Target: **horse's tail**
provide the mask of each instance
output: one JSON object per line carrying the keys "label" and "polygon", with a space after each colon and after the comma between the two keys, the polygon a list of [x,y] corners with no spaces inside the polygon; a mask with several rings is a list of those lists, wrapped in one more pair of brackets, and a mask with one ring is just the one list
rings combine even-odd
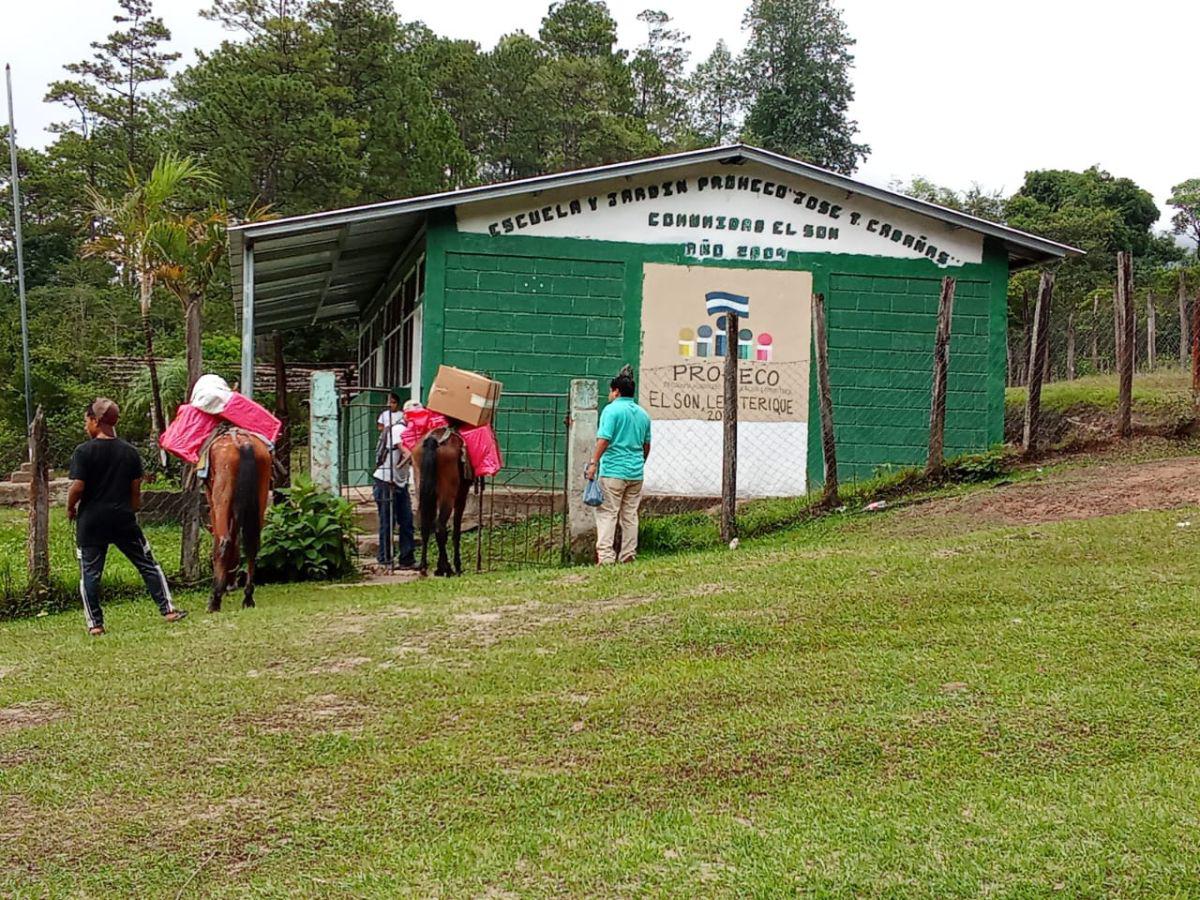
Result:
{"label": "horse's tail", "polygon": [[437,460],[439,445],[435,437],[429,436],[424,439],[422,446],[418,509],[421,529],[426,532],[433,530],[436,517],[438,498],[437,471],[438,467]]}
{"label": "horse's tail", "polygon": [[239,459],[233,501],[236,518],[240,520],[243,552],[247,559],[253,559],[259,551],[261,522],[258,498],[258,466],[253,443],[248,442],[239,447]]}

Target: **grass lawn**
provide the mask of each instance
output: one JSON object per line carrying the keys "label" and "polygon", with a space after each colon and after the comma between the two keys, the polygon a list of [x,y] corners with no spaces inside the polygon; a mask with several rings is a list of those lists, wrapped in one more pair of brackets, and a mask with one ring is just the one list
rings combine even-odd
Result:
{"label": "grass lawn", "polygon": [[[1193,412],[1190,393],[1190,372],[1181,368],[1164,368],[1153,373],[1134,373],[1132,398],[1134,411],[1157,417],[1190,416]],[[1057,381],[1044,384],[1041,396],[1041,409],[1061,413],[1083,407],[1115,412],[1118,398],[1118,382],[1115,374],[1085,376],[1071,381]],[[1011,415],[1022,417],[1027,394],[1026,387],[1011,387],[1006,389],[1006,407]]]}
{"label": "grass lawn", "polygon": [[507,896],[511,895],[1132,896],[1189,895],[1200,882],[1200,643],[1197,529],[1176,526],[1195,512],[1146,513],[1034,527],[904,531],[889,513],[825,520],[724,551],[652,558],[627,567],[484,576],[388,587],[263,586],[258,608],[164,625],[148,601],[111,606],[105,639],[87,639],[78,612],[0,624],[0,895]]}
{"label": "grass lawn", "polygon": [[[26,547],[28,514],[26,509],[2,508],[0,512],[0,620],[8,614],[25,612],[27,604],[24,596],[28,579],[27,551]],[[51,608],[78,607],[79,566],[75,553],[74,534],[63,510],[57,507],[50,510]],[[121,598],[137,596],[144,591],[140,575],[116,548],[109,550],[102,589],[107,597]],[[169,575],[179,570],[181,531],[177,524],[145,526],[144,531],[158,561]],[[201,548],[202,559],[207,559],[211,551],[211,540],[206,531],[202,531]]]}

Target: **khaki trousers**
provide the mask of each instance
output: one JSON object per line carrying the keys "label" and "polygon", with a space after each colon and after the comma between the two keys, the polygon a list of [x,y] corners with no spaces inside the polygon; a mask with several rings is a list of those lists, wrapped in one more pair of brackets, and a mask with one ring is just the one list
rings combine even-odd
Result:
{"label": "khaki trousers", "polygon": [[638,535],[638,512],[643,482],[606,477],[599,480],[603,496],[603,504],[595,509],[595,516],[597,532],[597,558],[600,565],[616,563],[618,558],[613,549],[616,527],[620,525],[622,538],[619,559],[622,563],[632,561],[636,554]]}

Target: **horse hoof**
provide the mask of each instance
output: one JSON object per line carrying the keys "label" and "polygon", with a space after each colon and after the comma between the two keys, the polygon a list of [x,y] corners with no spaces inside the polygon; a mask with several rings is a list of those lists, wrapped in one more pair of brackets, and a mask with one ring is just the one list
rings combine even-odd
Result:
{"label": "horse hoof", "polygon": [[210,614],[214,614],[222,612],[220,606],[208,605],[206,612]]}
{"label": "horse hoof", "polygon": [[243,608],[254,608],[256,604],[253,599],[245,599],[242,604]]}

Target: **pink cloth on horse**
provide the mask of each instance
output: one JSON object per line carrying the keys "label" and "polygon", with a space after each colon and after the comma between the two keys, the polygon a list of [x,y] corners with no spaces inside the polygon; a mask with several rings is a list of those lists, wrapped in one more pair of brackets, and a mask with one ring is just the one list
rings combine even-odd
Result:
{"label": "pink cloth on horse", "polygon": [[448,424],[448,420],[443,415],[424,408],[414,408],[405,412],[404,416],[406,425],[401,435],[401,443],[404,448],[411,451],[422,438],[431,431],[444,427]]}
{"label": "pink cloth on horse", "polygon": [[490,424],[480,426],[460,429],[460,435],[463,439],[475,475],[481,477],[490,477],[500,471],[503,465],[502,455],[493,429]]}
{"label": "pink cloth on horse", "polygon": [[184,404],[179,406],[176,416],[160,436],[159,445],[166,451],[190,464],[195,464],[198,460],[199,452],[205,442],[219,424],[219,418],[189,404]]}
{"label": "pink cloth on horse", "polygon": [[237,392],[233,392],[218,417],[245,430],[259,434],[273,444],[277,441],[282,425],[278,419],[260,405]]}

